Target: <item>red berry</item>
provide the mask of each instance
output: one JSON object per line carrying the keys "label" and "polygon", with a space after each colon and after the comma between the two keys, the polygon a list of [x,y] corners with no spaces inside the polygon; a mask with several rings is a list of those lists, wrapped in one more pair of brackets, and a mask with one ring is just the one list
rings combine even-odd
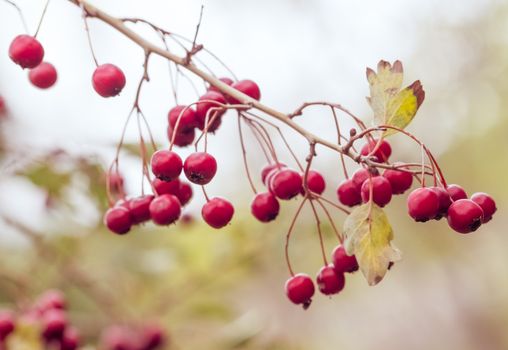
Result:
{"label": "red berry", "polygon": [[[309,170],[307,177],[307,184],[309,191],[321,195],[324,191],[326,187],[326,183],[324,177],[318,172],[313,170]],[[305,175],[302,175],[302,179],[303,177]]]}
{"label": "red berry", "polygon": [[358,270],[359,266],[357,260],[355,256],[349,256],[346,252],[342,245],[338,245],[334,250],[332,254],[332,259],[334,268],[336,273],[339,274],[348,273],[352,273]]}
{"label": "red berry", "polygon": [[351,207],[355,206],[361,203],[362,201],[361,195],[360,191],[355,184],[352,179],[348,179],[343,181],[339,186],[337,190],[337,195],[340,202],[344,205]]}
{"label": "red berry", "polygon": [[114,194],[122,194],[124,191],[124,180],[121,174],[120,174],[116,171],[111,171],[106,175],[109,188],[110,191]]}
{"label": "red berry", "polygon": [[260,193],[255,196],[251,204],[251,212],[255,218],[262,222],[269,222],[275,219],[278,215],[280,207],[279,203],[275,196],[272,193],[269,192],[265,193]]}
{"label": "red berry", "polygon": [[[208,131],[213,132],[220,126],[221,122],[221,118],[225,111],[220,105],[226,104],[226,100],[222,94],[217,92],[210,91],[201,96],[197,104],[196,109],[196,115],[197,127],[201,130],[205,129],[205,124],[207,115],[208,113],[208,125],[209,123]],[[215,109],[209,113],[208,112],[211,108]]]}
{"label": "red berry", "polygon": [[202,152],[195,152],[188,156],[185,161],[183,166],[184,172],[186,176],[192,183],[202,185],[208,184],[212,180],[216,173],[217,169],[217,163],[214,157],[208,153]]}
{"label": "red berry", "polygon": [[169,225],[177,221],[180,216],[181,212],[181,204],[178,199],[175,195],[168,194],[164,194],[153,199],[149,207],[151,218],[155,224],[160,225]]}
{"label": "red berry", "polygon": [[78,330],[74,327],[67,327],[64,332],[63,336],[61,340],[61,345],[60,350],[74,350],[78,348],[80,341],[80,336]]}
{"label": "red berry", "polygon": [[337,273],[334,268],[334,267],[331,263],[330,265],[322,267],[319,272],[316,279],[317,284],[320,291],[322,293],[325,295],[330,295],[339,293],[344,287],[345,283],[345,278],[343,273]]}
{"label": "red berry", "polygon": [[374,177],[379,175],[379,173],[377,169],[371,169],[371,170],[364,168],[360,168],[354,172],[351,178],[356,187],[358,192],[360,192],[363,184],[370,177]]}
{"label": "red berry", "polygon": [[[221,78],[219,78],[219,80],[226,84],[231,86],[234,82],[232,79],[225,77]],[[210,86],[208,89],[208,91],[216,92],[221,93],[221,91],[215,87],[214,86]]]}
{"label": "red berry", "polygon": [[104,331],[101,338],[101,349],[103,348],[106,350],[137,350],[137,348],[134,343],[135,343],[133,332],[129,329],[125,327],[115,326],[111,326]]}
{"label": "red berry", "polygon": [[301,192],[303,187],[301,175],[297,172],[293,170],[289,169],[283,169],[275,174],[271,180],[271,188],[276,197],[283,200],[288,200],[293,198]]}
{"label": "red berry", "polygon": [[[177,132],[174,138],[174,145],[181,147],[185,147],[193,143],[195,138],[195,129],[190,129],[190,130],[183,132]],[[173,134],[174,134],[172,129],[170,125],[169,127],[168,125],[167,132],[169,142],[173,142]]]}
{"label": "red berry", "polygon": [[37,302],[37,310],[42,313],[43,313],[51,309],[60,309],[64,310],[66,307],[66,300],[64,295],[61,291],[57,290],[47,290],[44,294],[40,296]]}
{"label": "red berry", "polygon": [[166,332],[160,326],[152,324],[144,326],[142,330],[141,337],[141,346],[140,350],[153,350],[163,345],[167,342],[166,337],[167,339]]}
{"label": "red berry", "polygon": [[[242,80],[230,85],[235,89],[243,93],[256,100],[260,101],[261,93],[259,87],[254,81],[250,80]],[[242,104],[243,102],[231,96],[227,96],[227,99],[230,104]]]}
{"label": "red berry", "polygon": [[154,190],[157,195],[169,194],[176,195],[179,191],[180,185],[180,181],[178,178],[170,181],[166,181],[155,178],[152,182],[154,189]]}
{"label": "red berry", "polygon": [[184,206],[189,203],[193,195],[193,191],[191,186],[189,183],[185,182],[180,182],[180,187],[179,185],[178,191],[176,195],[180,202],[182,206]]}
{"label": "red berry", "polygon": [[442,217],[447,215],[447,213],[448,209],[452,202],[451,198],[447,190],[442,187],[431,187],[431,189],[435,191],[438,196],[439,204],[438,212],[435,218],[436,220],[440,220]]}
{"label": "red berry", "polygon": [[196,112],[190,107],[182,105],[178,105],[170,110],[168,114],[168,122],[170,127],[174,130],[180,117],[177,133],[184,133],[194,129],[197,125],[196,116]]}
{"label": "red berry", "polygon": [[0,310],[0,342],[4,340],[7,336],[13,332],[15,328],[15,322],[14,315],[9,311],[4,310]]}
{"label": "red berry", "polygon": [[447,186],[447,190],[451,197],[452,201],[456,201],[460,199],[467,199],[467,194],[464,189],[460,186],[455,184],[451,184]]}
{"label": "red berry", "polygon": [[104,64],[97,67],[93,74],[92,80],[93,86],[95,90],[100,96],[105,97],[112,97],[117,96],[121,92],[124,87],[126,83],[126,79],[124,74],[121,69],[116,66],[112,64]]}
{"label": "red berry", "polygon": [[151,168],[154,175],[158,178],[162,180],[169,181],[176,179],[180,175],[183,166],[182,161],[179,155],[175,152],[167,150],[159,150],[152,155],[151,162]]}
{"label": "red berry", "polygon": [[223,227],[227,225],[231,220],[233,216],[234,212],[234,208],[232,204],[228,201],[222,198],[216,197],[208,201],[202,208],[202,216],[206,223],[212,227],[218,229]]}
{"label": "red berry", "polygon": [[437,192],[430,188],[425,187],[416,189],[409,194],[407,201],[408,211],[410,216],[417,222],[425,222],[436,217],[440,206],[440,202]]}
{"label": "red berry", "polygon": [[42,61],[44,56],[44,50],[42,46],[37,39],[31,36],[27,35],[18,35],[12,42],[9,48],[9,55],[12,61],[19,65],[23,68],[34,68],[39,65]]}
{"label": "red berry", "polygon": [[286,281],[285,286],[286,294],[290,301],[297,305],[302,304],[305,309],[309,307],[312,301],[315,289],[312,279],[308,275],[300,273],[293,276]]}
{"label": "red berry", "polygon": [[411,187],[413,181],[413,177],[412,173],[406,171],[400,170],[388,169],[383,172],[383,176],[389,181],[392,189],[392,194],[402,194],[406,191]]}
{"label": "red berry", "polygon": [[[387,140],[383,139],[381,142],[379,147],[373,155],[375,157],[376,157],[378,161],[385,162],[388,160],[392,152],[391,146]],[[365,156],[369,155],[375,148],[377,144],[378,140],[372,140],[365,144],[361,150],[361,155]]]}
{"label": "red berry", "polygon": [[135,198],[131,199],[128,204],[133,223],[138,224],[150,220],[151,217],[149,208],[151,203],[154,198],[154,195],[145,195]]}
{"label": "red berry", "polygon": [[42,322],[42,334],[45,339],[57,339],[61,338],[65,329],[67,325],[67,319],[64,312],[58,309],[51,309],[42,315],[41,324]]}
{"label": "red berry", "polygon": [[480,205],[471,200],[467,199],[459,199],[451,204],[448,210],[448,222],[450,227],[456,231],[460,233],[469,233],[475,231],[479,228],[481,224],[484,219],[484,213]]}
{"label": "red berry", "polygon": [[378,177],[374,177],[370,180],[365,181],[362,186],[361,191],[362,200],[366,203],[370,200],[370,189],[372,185],[372,199],[378,206],[383,207],[391,201],[392,195],[392,189],[390,183],[386,178],[381,176],[376,176]]}
{"label": "red berry", "polygon": [[472,195],[471,200],[477,204],[481,207],[484,213],[484,216],[483,223],[490,221],[493,215],[497,210],[496,203],[494,199],[489,195],[485,193],[479,192],[481,193],[476,193]]}
{"label": "red berry", "polygon": [[54,85],[57,79],[57,72],[55,68],[51,63],[43,62],[29,72],[29,79],[32,84],[37,87],[42,89],[46,89]]}
{"label": "red berry", "polygon": [[108,228],[111,231],[118,234],[124,234],[130,231],[132,224],[132,218],[129,210],[122,206],[115,206],[115,207],[108,209],[104,217],[104,223]]}
{"label": "red berry", "polygon": [[264,166],[261,172],[261,177],[262,181],[266,186],[267,184],[266,179],[269,173],[270,173],[275,169],[281,169],[287,166],[283,163],[271,163],[273,164],[268,164]]}

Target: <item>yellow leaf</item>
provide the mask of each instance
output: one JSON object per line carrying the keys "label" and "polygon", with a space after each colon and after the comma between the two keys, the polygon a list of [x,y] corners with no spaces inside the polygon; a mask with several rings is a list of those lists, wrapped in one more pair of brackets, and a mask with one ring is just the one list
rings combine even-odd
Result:
{"label": "yellow leaf", "polygon": [[356,256],[359,266],[369,285],[374,285],[380,282],[384,277],[388,269],[390,262],[395,262],[401,259],[400,251],[392,244],[393,236],[393,231],[386,215],[380,207],[373,203],[372,204],[366,203],[354,209],[352,213],[347,217],[344,224],[345,246],[347,254]]}
{"label": "yellow leaf", "polygon": [[[367,78],[370,88],[370,97],[366,97],[374,113],[374,120],[377,125],[386,125],[398,128],[403,129],[411,122],[424,99],[425,93],[419,80],[409,86],[401,90],[403,78],[403,67],[401,61],[395,61],[393,65],[385,61],[380,61],[377,68],[377,73],[373,70],[367,67]],[[383,135],[387,136],[398,132],[393,129],[389,129]]]}

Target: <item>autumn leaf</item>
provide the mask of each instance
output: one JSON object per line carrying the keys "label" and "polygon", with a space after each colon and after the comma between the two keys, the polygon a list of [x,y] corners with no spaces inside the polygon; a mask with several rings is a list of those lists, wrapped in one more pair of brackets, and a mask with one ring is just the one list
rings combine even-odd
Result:
{"label": "autumn leaf", "polygon": [[346,252],[350,255],[355,255],[359,265],[360,269],[370,285],[374,285],[380,282],[384,277],[388,269],[390,262],[395,262],[401,259],[400,251],[391,243],[393,236],[393,232],[387,217],[382,208],[373,203],[372,204],[366,203],[354,209],[352,213],[347,217],[344,224],[345,246]]}
{"label": "autumn leaf", "polygon": [[[409,86],[401,90],[403,79],[403,67],[401,61],[395,61],[392,66],[389,62],[384,61],[380,61],[377,68],[377,73],[370,68],[367,68],[367,78],[370,88],[370,97],[366,97],[374,113],[374,122],[378,125],[386,125],[395,127],[403,130],[413,119],[425,97],[425,93],[420,81],[416,81]],[[395,129],[388,129],[383,136],[388,136],[397,132]]]}

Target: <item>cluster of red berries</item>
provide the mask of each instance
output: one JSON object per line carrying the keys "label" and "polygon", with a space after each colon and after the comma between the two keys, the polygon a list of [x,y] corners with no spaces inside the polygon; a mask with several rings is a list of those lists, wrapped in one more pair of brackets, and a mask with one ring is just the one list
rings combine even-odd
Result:
{"label": "cluster of red berries", "polygon": [[32,325],[40,329],[41,341],[45,344],[47,348],[65,350],[75,350],[79,346],[80,340],[79,333],[76,328],[70,325],[66,313],[66,300],[63,294],[56,290],[51,290],[46,292],[37,299],[34,304],[23,310],[17,315],[13,312],[8,310],[0,311],[0,348],[4,349],[8,349],[9,336],[14,333],[16,327],[24,325]]}
{"label": "cluster of red berries", "polygon": [[117,325],[111,326],[104,330],[100,341],[101,349],[110,350],[154,350],[163,348],[168,342],[167,336],[164,330],[159,325],[152,323],[140,325]]}
{"label": "cluster of red berries", "polygon": [[47,62],[43,62],[44,54],[45,54],[44,49],[40,42],[34,37],[27,35],[18,35],[11,43],[9,49],[9,55],[13,62],[25,69],[26,68],[30,69],[28,77],[31,83],[38,88],[45,89],[52,87],[57,82],[57,72],[54,66]]}

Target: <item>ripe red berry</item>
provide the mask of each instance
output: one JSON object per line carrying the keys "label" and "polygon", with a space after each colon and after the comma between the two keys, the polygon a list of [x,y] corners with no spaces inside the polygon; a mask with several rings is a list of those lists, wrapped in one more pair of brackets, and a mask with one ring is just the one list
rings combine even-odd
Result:
{"label": "ripe red berry", "polygon": [[222,198],[216,197],[209,200],[202,208],[202,216],[205,222],[212,227],[218,229],[223,227],[227,225],[231,220],[234,214],[234,208],[232,204],[228,201]]}
{"label": "ripe red berry", "polygon": [[144,195],[130,200],[128,205],[132,220],[134,224],[138,224],[150,220],[151,217],[149,208],[151,203],[154,198],[154,195]]}
{"label": "ripe red berry", "polygon": [[55,68],[51,63],[43,62],[36,67],[30,70],[29,75],[29,79],[32,84],[37,87],[42,89],[46,89],[53,86],[57,80],[57,72]]}
{"label": "ripe red berry", "polygon": [[372,169],[360,168],[354,172],[351,178],[351,179],[356,187],[358,192],[360,192],[363,184],[370,177],[374,177],[379,175],[379,173],[377,169]]}
{"label": "ripe red berry", "polygon": [[208,153],[202,152],[195,152],[188,156],[185,161],[183,166],[184,172],[186,176],[192,183],[202,185],[208,184],[212,180],[216,173],[217,169],[217,163],[214,157]]}
{"label": "ripe red berry", "polygon": [[425,222],[431,219],[434,219],[438,213],[440,205],[440,201],[437,192],[430,188],[424,187],[422,188],[418,188],[411,192],[407,199],[408,212],[411,217],[418,222]]}
{"label": "ripe red berry", "polygon": [[456,201],[460,199],[465,199],[468,197],[466,192],[465,191],[461,186],[455,184],[451,184],[447,186],[447,190],[451,197],[452,201]]}
{"label": "ripe red berry", "polygon": [[392,189],[392,194],[402,194],[406,191],[411,187],[413,181],[413,177],[412,173],[406,171],[400,170],[388,169],[383,172],[383,176],[389,181]]}
{"label": "ripe red berry", "polygon": [[301,175],[297,172],[293,170],[289,169],[284,169],[278,172],[272,177],[270,185],[272,190],[276,197],[283,200],[288,200],[293,198],[301,192],[303,187]]}
{"label": "ripe red berry", "polygon": [[60,350],[75,350],[78,348],[80,341],[80,336],[78,330],[74,327],[70,326],[72,327],[67,327],[64,332],[62,337],[61,342]]}
{"label": "ripe red berry", "polygon": [[156,194],[158,195],[169,194],[176,195],[179,191],[180,185],[180,181],[178,178],[170,181],[166,181],[155,178],[152,182],[153,187]]}
{"label": "ripe red berry", "polygon": [[9,311],[4,310],[0,310],[0,342],[4,340],[7,336],[13,332],[15,328],[15,319],[13,314]]}
{"label": "ripe red berry", "polygon": [[[254,81],[250,80],[242,80],[230,85],[235,89],[245,94],[254,99],[259,101],[261,97],[261,93],[258,85]],[[227,96],[227,99],[230,104],[242,104],[243,102],[231,96]]]}
{"label": "ripe red berry", "polygon": [[183,165],[182,160],[179,155],[175,152],[167,150],[159,150],[152,155],[151,162],[151,168],[154,175],[158,178],[162,180],[169,181],[176,179],[180,174],[182,170]]}
{"label": "ripe red berry", "polygon": [[38,299],[36,307],[39,312],[43,313],[51,309],[60,309],[64,310],[66,307],[66,299],[64,295],[61,291],[57,290],[49,290],[42,294]]}
{"label": "ripe red berry", "polygon": [[[386,162],[389,158],[392,152],[391,146],[387,140],[383,139],[381,142],[379,147],[373,155],[374,156],[376,157],[378,161],[382,162]],[[378,140],[372,140],[365,144],[361,150],[361,155],[365,156],[369,155],[375,148],[377,144]]]}
{"label": "ripe red berry", "polygon": [[167,341],[167,337],[166,333],[163,328],[157,325],[153,324],[148,324],[150,325],[145,325],[141,331],[140,340],[141,345],[140,350],[153,350],[158,348],[164,345]]}
{"label": "ripe red berry", "polygon": [[181,212],[181,204],[178,199],[175,195],[168,194],[164,194],[153,199],[149,207],[151,218],[155,224],[160,225],[169,225],[177,221],[180,216]]}
{"label": "ripe red berry", "polygon": [[452,202],[451,198],[447,190],[442,187],[431,187],[432,190],[435,191],[438,196],[439,204],[438,212],[434,219],[439,220],[443,217],[447,215],[447,213],[448,209]]}
{"label": "ripe red berry", "polygon": [[42,46],[37,39],[31,36],[27,35],[18,35],[11,43],[9,49],[9,55],[12,61],[17,64],[24,68],[34,68],[39,65],[42,61],[44,56],[44,50]]}
{"label": "ripe red berry", "polygon": [[[234,82],[233,80],[227,77],[222,77],[224,78],[219,78],[219,80],[226,84],[231,86]],[[216,92],[221,93],[221,91],[215,87],[214,86],[210,86],[208,89],[208,91]]]}
{"label": "ripe red berry", "polygon": [[119,234],[124,234],[130,231],[132,224],[132,218],[129,210],[122,206],[115,206],[115,207],[108,209],[104,217],[104,223],[110,231]]}
{"label": "ripe red berry", "polygon": [[272,171],[272,170],[277,169],[281,170],[283,168],[287,167],[286,164],[282,163],[278,162],[280,163],[274,163],[268,164],[264,166],[261,172],[261,178],[263,183],[267,186],[268,186],[267,177]]}
{"label": "ripe red berry", "polygon": [[490,221],[493,215],[497,210],[496,203],[494,199],[489,195],[485,193],[481,192],[480,193],[476,193],[472,195],[471,200],[477,204],[481,207],[484,213],[483,223]]}
{"label": "ripe red berry", "polygon": [[[174,145],[181,147],[185,147],[193,143],[195,138],[195,129],[190,129],[190,130],[183,132],[177,132],[174,138]],[[174,134],[173,130],[170,125],[169,127],[168,125],[167,132],[169,142],[173,142],[173,134]]]}
{"label": "ripe red berry", "polygon": [[275,196],[272,193],[269,192],[265,193],[260,193],[255,196],[251,204],[251,212],[255,218],[262,222],[269,222],[275,219],[278,215],[280,207],[279,203]]}
{"label": "ripe red berry", "polygon": [[[213,132],[220,126],[221,122],[221,118],[225,111],[220,105],[226,104],[226,100],[222,94],[217,92],[209,91],[199,98],[196,108],[196,117],[197,127],[201,130],[205,129],[206,118],[208,113],[208,132]],[[210,108],[214,108],[214,110],[209,113]]]}
{"label": "ripe red berry", "polygon": [[361,195],[360,191],[355,184],[352,179],[348,179],[343,181],[339,186],[337,190],[337,195],[340,202],[344,205],[351,207],[355,206],[361,203],[362,201]]}
{"label": "ripe red berry", "polygon": [[[326,187],[326,183],[324,177],[318,172],[313,170],[309,170],[307,178],[307,184],[309,191],[321,195],[324,191]],[[302,187],[302,194],[304,194],[304,190]],[[302,178],[304,178],[304,175],[301,175]]]}
{"label": "ripe red berry", "polygon": [[358,270],[359,266],[356,257],[347,255],[346,251],[342,245],[338,245],[334,250],[332,254],[332,260],[335,271],[338,274],[348,273],[352,273]]}
{"label": "ripe red berry", "polygon": [[381,176],[378,176],[364,182],[361,189],[361,193],[362,199],[366,204],[370,199],[370,189],[372,185],[372,199],[378,206],[383,207],[391,201],[392,195],[392,189],[390,183],[386,178]]}
{"label": "ripe red berry", "polygon": [[95,90],[100,96],[105,97],[112,97],[117,96],[121,92],[124,87],[126,83],[126,79],[124,74],[121,69],[116,66],[112,64],[104,64],[97,67],[93,74],[92,80],[93,86]]}
{"label": "ripe red berry", "polygon": [[480,226],[484,218],[484,213],[482,209],[478,204],[471,200],[467,199],[459,199],[451,204],[448,210],[448,222],[450,227],[456,231],[460,233],[469,233],[477,230]]}
{"label": "ripe red berry", "polygon": [[334,268],[334,267],[331,263],[330,265],[322,267],[319,272],[316,279],[317,284],[320,291],[322,293],[325,295],[330,295],[339,293],[344,287],[345,283],[345,278],[343,273],[337,273]]}
{"label": "ripe red berry", "polygon": [[194,129],[197,125],[196,116],[196,112],[190,107],[182,105],[177,105],[170,110],[168,114],[168,122],[170,127],[174,130],[179,118],[179,124],[178,128],[177,133],[184,133]]}
{"label": "ripe red berry", "polygon": [[124,180],[121,174],[116,171],[111,171],[106,174],[107,179],[106,180],[108,184],[109,188],[109,190],[114,194],[122,194],[124,191]]}
{"label": "ripe red berry", "polygon": [[178,191],[176,195],[180,202],[182,206],[184,206],[189,203],[193,195],[193,191],[191,186],[189,183],[185,182],[180,182],[180,187],[179,185]]}
{"label": "ripe red berry", "polygon": [[61,338],[65,329],[67,325],[67,319],[65,314],[62,310],[56,309],[51,309],[42,315],[41,321],[42,325],[42,334],[45,339],[57,339]]}
{"label": "ripe red berry", "polygon": [[292,303],[299,305],[301,303],[306,310],[310,306],[315,290],[314,284],[311,278],[305,274],[301,273],[293,276],[286,281],[285,286],[286,295]]}
{"label": "ripe red berry", "polygon": [[103,333],[101,337],[101,349],[110,350],[136,350],[134,335],[132,331],[126,327],[116,326],[109,326]]}

